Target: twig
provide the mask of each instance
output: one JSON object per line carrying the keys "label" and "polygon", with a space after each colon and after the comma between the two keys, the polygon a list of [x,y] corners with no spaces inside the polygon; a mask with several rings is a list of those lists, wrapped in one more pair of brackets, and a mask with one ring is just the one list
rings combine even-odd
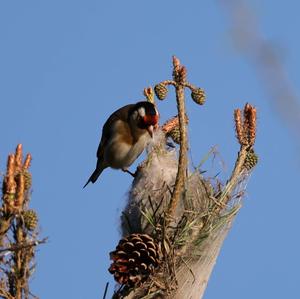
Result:
{"label": "twig", "polygon": [[245,167],[245,163],[247,156],[252,149],[254,145],[256,137],[256,121],[257,115],[256,108],[247,103],[244,108],[243,114],[245,118],[242,118],[242,113],[238,108],[234,112],[234,118],[235,122],[236,134],[237,139],[240,144],[240,150],[232,173],[224,188],[221,192],[219,196],[219,204],[226,205],[232,197],[232,193],[241,178],[241,177],[246,170]]}
{"label": "twig", "polygon": [[177,108],[178,112],[179,122],[180,140],[179,159],[178,169],[176,178],[175,185],[170,202],[167,214],[171,217],[173,217],[180,198],[181,193],[185,184],[186,177],[187,159],[187,144],[186,121],[185,105],[184,88],[184,84],[186,81],[186,68],[180,65],[180,61],[173,55],[173,76],[176,83],[175,87],[176,93]]}
{"label": "twig", "polygon": [[[3,265],[4,270],[4,274],[1,278],[4,283],[1,290],[0,296],[7,299],[28,299],[31,295],[29,288],[29,279],[32,271],[35,251],[34,247],[39,244],[46,242],[47,238],[41,240],[37,240],[37,235],[34,231],[38,223],[38,218],[35,211],[28,209],[29,195],[31,184],[31,176],[29,169],[32,155],[28,154],[23,162],[23,155],[22,144],[18,144],[15,153],[8,156],[7,165],[7,169],[4,177],[2,189],[2,205],[0,213],[0,260]],[[4,238],[8,239],[9,245],[4,245]],[[5,259],[7,254],[12,255]]]}
{"label": "twig", "polygon": [[183,263],[187,268],[191,274],[193,278],[193,284],[196,280],[196,278],[194,273],[187,263],[183,257],[180,257],[180,258]]}
{"label": "twig", "polygon": [[21,244],[23,243],[21,243],[14,245],[9,246],[11,247],[4,248],[0,248],[0,254],[2,253],[6,253],[8,251],[17,251],[28,248],[36,246],[42,244],[46,243],[48,240],[48,238],[43,238],[45,239],[29,242]]}
{"label": "twig", "polygon": [[0,289],[0,296],[5,299],[15,299],[12,295],[8,294],[10,293],[5,290],[1,288]]}
{"label": "twig", "polygon": [[109,283],[110,282],[107,282],[105,288],[104,292],[103,299],[105,299],[107,294]]}
{"label": "twig", "polygon": [[247,149],[249,149],[245,146],[241,146],[233,171],[222,192],[220,197],[219,204],[224,205],[231,199],[231,194],[239,180],[240,180],[241,176],[245,170],[243,166],[244,166],[245,161],[247,154]]}

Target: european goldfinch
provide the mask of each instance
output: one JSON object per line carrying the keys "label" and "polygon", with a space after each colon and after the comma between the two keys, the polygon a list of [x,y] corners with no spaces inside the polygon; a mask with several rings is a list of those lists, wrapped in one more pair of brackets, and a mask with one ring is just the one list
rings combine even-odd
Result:
{"label": "european goldfinch", "polygon": [[95,183],[98,178],[104,169],[108,167],[125,171],[130,173],[127,169],[138,157],[143,151],[153,136],[154,129],[158,126],[159,114],[154,105],[149,102],[143,101],[135,104],[130,104],[123,107],[114,112],[108,119],[103,126],[101,140],[97,152],[97,159],[98,157],[96,168],[84,186],[85,188],[89,182]]}

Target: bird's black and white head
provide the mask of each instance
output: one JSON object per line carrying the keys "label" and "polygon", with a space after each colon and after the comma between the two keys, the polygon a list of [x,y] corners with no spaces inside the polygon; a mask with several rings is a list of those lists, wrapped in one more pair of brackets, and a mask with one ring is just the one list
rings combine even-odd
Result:
{"label": "bird's black and white head", "polygon": [[151,103],[146,101],[142,101],[135,104],[133,108],[130,110],[129,115],[129,119],[131,124],[141,130],[147,130],[152,138],[153,133],[154,129],[158,126],[159,117],[159,114],[155,106]]}

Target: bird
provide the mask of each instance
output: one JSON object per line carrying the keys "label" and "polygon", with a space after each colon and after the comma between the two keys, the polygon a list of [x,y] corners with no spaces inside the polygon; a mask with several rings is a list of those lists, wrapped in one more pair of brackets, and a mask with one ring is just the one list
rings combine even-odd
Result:
{"label": "bird", "polygon": [[128,168],[140,155],[153,137],[154,131],[158,126],[159,118],[159,113],[154,104],[146,101],[141,101],[134,104],[131,104],[124,106],[112,113],[103,126],[102,131],[102,135],[97,152],[97,163],[94,171],[86,183],[83,188],[85,188],[90,182],[95,183],[103,170],[109,167],[115,169],[120,169],[133,175],[128,169]]}

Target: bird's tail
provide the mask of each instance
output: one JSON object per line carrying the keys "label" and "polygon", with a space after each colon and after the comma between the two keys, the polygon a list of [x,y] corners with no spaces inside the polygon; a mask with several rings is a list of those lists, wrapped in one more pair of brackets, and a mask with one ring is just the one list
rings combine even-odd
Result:
{"label": "bird's tail", "polygon": [[90,182],[95,183],[102,172],[106,167],[104,167],[101,165],[97,165],[96,169],[95,170],[90,177],[86,183],[83,187],[84,189]]}

